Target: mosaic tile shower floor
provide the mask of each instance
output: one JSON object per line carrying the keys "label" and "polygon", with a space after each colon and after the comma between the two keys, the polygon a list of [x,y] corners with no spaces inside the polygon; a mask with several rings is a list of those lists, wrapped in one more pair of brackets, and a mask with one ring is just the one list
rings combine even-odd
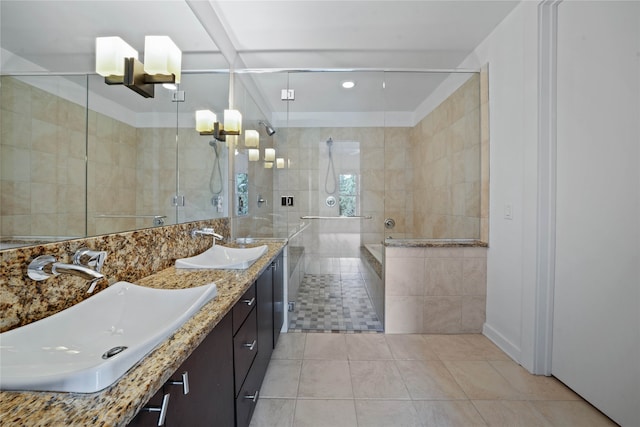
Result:
{"label": "mosaic tile shower floor", "polygon": [[360,273],[344,273],[342,274],[306,274],[300,286],[294,312],[290,313],[290,320],[289,327],[290,331],[343,332],[383,332],[383,327],[377,316],[367,293],[363,279]]}

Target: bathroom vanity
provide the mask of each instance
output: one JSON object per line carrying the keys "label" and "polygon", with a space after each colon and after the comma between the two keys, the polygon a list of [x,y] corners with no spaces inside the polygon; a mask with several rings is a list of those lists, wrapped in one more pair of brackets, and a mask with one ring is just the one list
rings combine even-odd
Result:
{"label": "bathroom vanity", "polygon": [[259,391],[274,347],[282,327],[284,302],[280,291],[283,286],[283,256],[281,252],[267,267],[233,307],[178,369],[131,422],[128,426],[157,426],[161,417],[166,416],[166,426],[248,426],[259,396]]}
{"label": "bathroom vanity", "polygon": [[170,267],[135,282],[140,285],[158,288],[171,289],[199,286],[215,282],[218,289],[218,296],[206,304],[171,336],[152,351],[111,386],[96,393],[20,392],[0,391],[0,418],[4,426],[44,425],[145,426],[158,424],[161,407],[165,401],[165,425],[185,425],[248,426],[259,395],[259,390],[282,325],[284,303],[282,299],[283,275],[283,251],[286,241],[267,241],[268,252],[246,270],[180,270]]}

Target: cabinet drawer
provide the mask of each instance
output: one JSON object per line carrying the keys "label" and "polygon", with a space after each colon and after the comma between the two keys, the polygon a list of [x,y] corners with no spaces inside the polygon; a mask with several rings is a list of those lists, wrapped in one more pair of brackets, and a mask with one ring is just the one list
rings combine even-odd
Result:
{"label": "cabinet drawer", "polygon": [[246,427],[250,425],[251,418],[257,403],[259,392],[262,382],[262,377],[258,370],[252,367],[249,372],[245,381],[236,398],[236,427]]}
{"label": "cabinet drawer", "polygon": [[254,283],[245,293],[238,302],[232,309],[233,332],[234,336],[238,330],[242,325],[247,316],[256,305],[256,288]]}
{"label": "cabinet drawer", "polygon": [[258,342],[256,309],[253,309],[236,335],[233,340],[234,344],[234,360],[235,390],[237,395],[244,381],[248,371],[252,364],[258,352]]}

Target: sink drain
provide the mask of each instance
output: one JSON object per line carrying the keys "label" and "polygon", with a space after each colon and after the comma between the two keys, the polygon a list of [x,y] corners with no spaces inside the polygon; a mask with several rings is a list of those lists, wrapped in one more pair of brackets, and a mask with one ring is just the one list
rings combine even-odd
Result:
{"label": "sink drain", "polygon": [[105,352],[102,356],[103,359],[108,359],[120,353],[128,348],[129,347],[123,346],[117,346],[112,348]]}

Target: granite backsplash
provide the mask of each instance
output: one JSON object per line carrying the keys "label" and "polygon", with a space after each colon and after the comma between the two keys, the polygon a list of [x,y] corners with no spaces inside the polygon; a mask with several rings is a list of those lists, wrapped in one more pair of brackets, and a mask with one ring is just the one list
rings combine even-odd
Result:
{"label": "granite backsplash", "polygon": [[208,236],[190,237],[190,231],[196,228],[213,227],[217,233],[229,238],[230,234],[230,222],[228,218],[222,218],[118,233],[0,251],[0,332],[4,332],[44,318],[70,307],[94,294],[87,294],[88,286],[87,281],[75,276],[64,274],[41,281],[30,280],[27,275],[27,267],[31,260],[41,255],[53,255],[58,262],[70,263],[76,250],[82,247],[107,251],[107,256],[102,271],[107,279],[99,282],[94,293],[106,288],[108,284],[120,281],[134,282],[171,266],[177,258],[192,256],[205,250],[211,246],[212,238]]}

